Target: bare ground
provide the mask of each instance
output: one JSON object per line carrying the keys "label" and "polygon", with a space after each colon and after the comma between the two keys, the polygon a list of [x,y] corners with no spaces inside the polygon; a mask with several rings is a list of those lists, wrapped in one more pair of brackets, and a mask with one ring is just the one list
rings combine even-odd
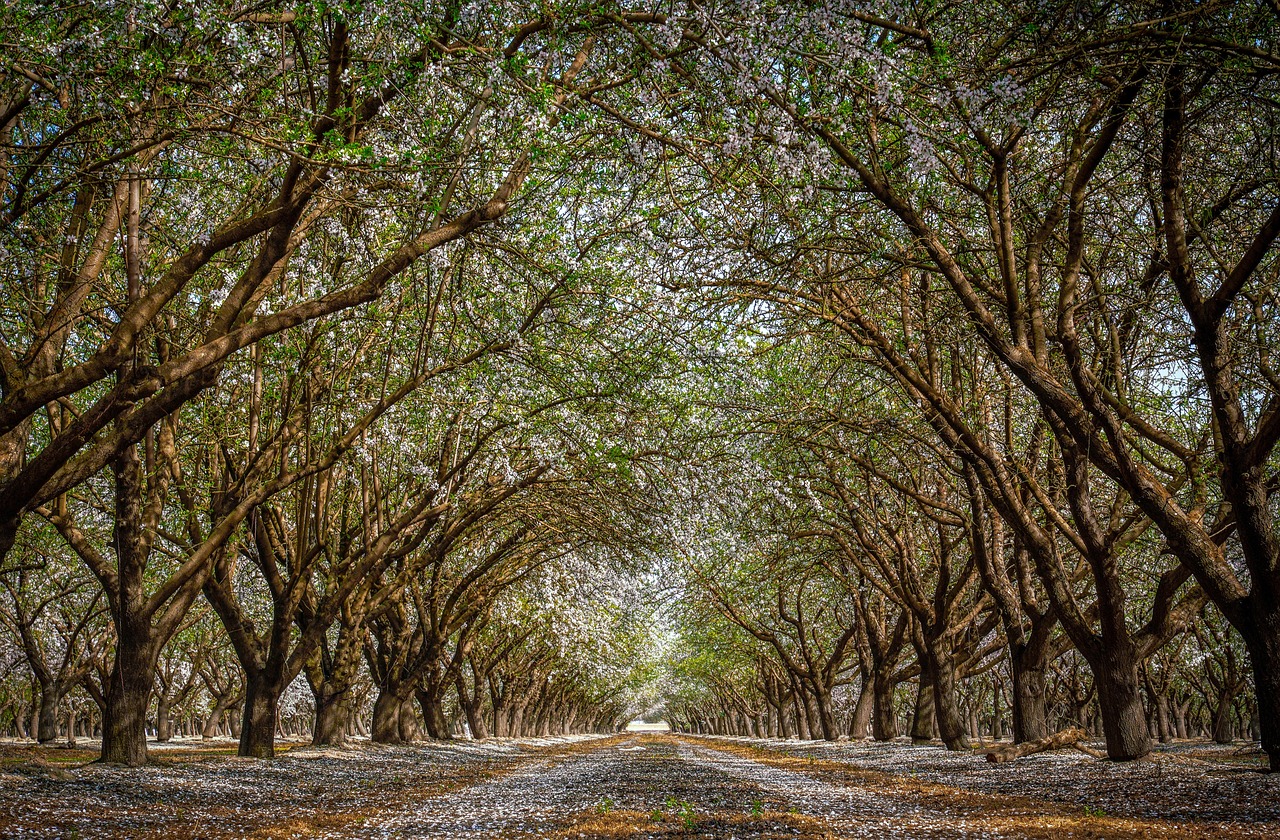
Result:
{"label": "bare ground", "polygon": [[815,743],[642,735],[585,740],[559,739],[382,747],[364,744],[347,751],[317,751],[295,746],[274,762],[235,758],[229,746],[182,745],[156,752],[156,766],[129,770],[88,764],[90,752],[0,745],[0,837],[231,837],[646,838],[673,837],[775,838],[950,837],[1280,837],[1280,776],[1260,775],[1249,758],[1203,745],[1184,745],[1149,762],[1118,765],[1071,753],[1036,756],[993,768],[977,753],[958,754],[905,744]]}

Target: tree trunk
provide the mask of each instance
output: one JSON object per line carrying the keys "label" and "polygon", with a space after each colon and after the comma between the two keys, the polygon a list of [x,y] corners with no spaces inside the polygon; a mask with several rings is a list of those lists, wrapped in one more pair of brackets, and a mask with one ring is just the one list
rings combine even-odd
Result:
{"label": "tree trunk", "polygon": [[55,682],[51,681],[47,686],[42,686],[39,695],[39,699],[37,727],[37,740],[41,745],[55,741],[59,735],[58,714],[58,706],[63,696]]}
{"label": "tree trunk", "polygon": [[1169,699],[1166,694],[1156,694],[1155,702],[1160,743],[1170,743],[1173,739],[1173,727],[1171,719]]}
{"label": "tree trunk", "polygon": [[415,693],[422,712],[427,735],[434,740],[452,740],[452,733],[445,718],[441,692],[437,686],[427,690],[417,690]]}
{"label": "tree trunk", "polygon": [[413,698],[406,698],[401,703],[398,719],[401,742],[407,744],[419,740],[422,733],[412,706]]}
{"label": "tree trunk", "polygon": [[788,739],[793,738],[792,719],[789,713],[789,705],[786,700],[785,692],[780,692],[779,697],[777,724],[779,737],[783,739]]}
{"label": "tree trunk", "polygon": [[117,623],[118,637],[115,658],[109,679],[103,723],[102,762],[132,766],[143,766],[147,760],[146,733],[146,719],[154,676],[154,663],[147,644],[148,628],[131,627],[131,621],[121,620]]}
{"label": "tree trunk", "polygon": [[801,692],[803,699],[809,739],[816,740],[820,737],[824,737],[823,727],[820,710],[814,694],[802,685]]}
{"label": "tree trunk", "polygon": [[814,691],[813,699],[824,740],[831,741],[837,741],[840,734],[831,705],[831,700],[829,692],[823,686]]}
{"label": "tree trunk", "polygon": [[853,740],[863,740],[869,737],[873,707],[873,698],[874,692],[872,686],[866,682],[864,682],[853,710],[848,735]]}
{"label": "tree trunk", "polygon": [[1117,644],[1104,649],[1093,669],[1096,683],[1104,737],[1107,745],[1107,754],[1112,760],[1125,761],[1141,758],[1150,753],[1151,741],[1141,696],[1137,659],[1131,645]]}
{"label": "tree trunk", "polygon": [[202,740],[209,740],[219,733],[221,727],[224,714],[236,701],[235,693],[228,691],[217,698],[213,707],[202,726],[201,734]]}
{"label": "tree trunk", "polygon": [[348,726],[350,718],[346,692],[325,692],[315,696],[316,705],[311,744],[315,746],[343,747],[346,743]]}
{"label": "tree trunk", "polygon": [[1013,738],[1015,743],[1040,740],[1048,735],[1048,726],[1046,704],[1046,666],[1044,654],[1025,646],[1020,646],[1010,650],[1010,659],[1012,682],[1012,702]]}
{"label": "tree trunk", "polygon": [[371,740],[376,743],[393,745],[402,744],[400,721],[400,712],[403,700],[393,692],[384,690],[379,692],[374,704],[371,734]]}
{"label": "tree trunk", "polygon": [[274,743],[277,725],[277,711],[279,690],[268,682],[250,675],[247,681],[238,752],[238,756],[266,759],[274,758]]}
{"label": "tree trunk", "polygon": [[897,737],[899,733],[894,704],[894,694],[895,684],[891,674],[878,672],[873,676],[873,696],[872,729],[873,738],[877,741],[888,741]]}
{"label": "tree trunk", "polygon": [[[1272,602],[1256,612],[1254,625],[1260,628],[1258,632],[1245,635],[1244,640],[1250,655],[1250,663],[1254,678],[1255,694],[1257,705],[1257,730],[1261,748],[1268,756],[1270,771],[1280,771],[1280,603]],[[1256,593],[1253,601],[1259,601]]]}
{"label": "tree trunk", "polygon": [[509,704],[507,701],[494,698],[492,706],[493,736],[499,738],[504,738],[509,737],[509,728],[508,730],[509,718],[508,712]]}
{"label": "tree trunk", "polygon": [[795,718],[797,733],[798,737],[802,740],[812,740],[811,736],[807,712],[807,708],[800,697],[796,697],[792,705]]}
{"label": "tree trunk", "polygon": [[947,748],[952,751],[969,749],[969,741],[964,722],[957,706],[954,665],[949,651],[937,649],[940,643],[933,642],[925,658],[933,693],[936,723],[939,734]]}
{"label": "tree trunk", "polygon": [[1044,738],[1012,745],[997,748],[990,751],[986,754],[987,761],[991,763],[1001,763],[1021,757],[1046,751],[1053,750],[1072,745],[1087,738],[1087,733],[1079,727],[1073,727]]}
{"label": "tree trunk", "polygon": [[167,692],[160,695],[157,700],[156,715],[156,740],[161,743],[171,741],[172,733],[171,708],[171,699]]}
{"label": "tree trunk", "polygon": [[519,738],[524,736],[524,718],[527,704],[516,704],[511,711],[509,730],[509,737]]}
{"label": "tree trunk", "polygon": [[481,703],[477,700],[464,705],[465,712],[467,716],[469,726],[473,738],[477,740],[484,740],[488,738],[487,724],[485,715],[482,712]]}
{"label": "tree trunk", "polygon": [[936,729],[934,701],[935,697],[931,676],[928,666],[921,667],[918,683],[915,708],[912,723],[911,736],[914,743],[923,743],[931,741],[936,737]]}

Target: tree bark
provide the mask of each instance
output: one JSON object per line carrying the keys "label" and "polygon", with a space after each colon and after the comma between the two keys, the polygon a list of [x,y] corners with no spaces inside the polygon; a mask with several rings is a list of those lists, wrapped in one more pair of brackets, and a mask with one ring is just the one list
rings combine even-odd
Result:
{"label": "tree bark", "polygon": [[1262,749],[1269,757],[1269,767],[1272,772],[1280,771],[1280,600],[1262,606],[1256,594],[1253,600],[1256,613],[1253,624],[1259,627],[1259,632],[1244,635],[1245,644],[1250,656],[1250,663],[1253,673],[1257,708],[1258,735]]}
{"label": "tree bark", "polygon": [[171,700],[166,691],[157,698],[156,711],[156,740],[162,743],[170,741],[172,736],[171,705]]}
{"label": "tree bark", "polygon": [[1010,665],[1012,681],[1012,701],[1013,735],[1015,743],[1040,740],[1048,735],[1048,728],[1046,704],[1046,664],[1044,652],[1036,650],[1029,645],[1010,646]]}
{"label": "tree bark", "polygon": [[250,675],[246,682],[246,687],[238,752],[238,756],[265,759],[274,758],[274,744],[277,722],[279,690],[268,682]]}
{"label": "tree bark", "polygon": [[1150,752],[1151,740],[1141,696],[1137,658],[1131,645],[1115,645],[1104,649],[1093,668],[1108,756],[1113,760],[1124,761],[1142,758]]}
{"label": "tree bark", "polygon": [[59,735],[58,714],[58,706],[63,696],[55,682],[51,681],[48,685],[42,686],[39,695],[37,734],[37,740],[41,745],[55,741]]}
{"label": "tree bark", "polygon": [[964,722],[957,706],[955,683],[955,671],[950,652],[946,650],[940,650],[942,643],[933,640],[929,645],[926,657],[926,665],[933,694],[935,721],[939,735],[949,750],[969,750],[969,741]]}
{"label": "tree bark", "polygon": [[922,662],[917,689],[915,708],[912,723],[911,736],[914,743],[923,743],[931,741],[936,737],[936,728],[934,698],[934,691],[930,671]]}
{"label": "tree bark", "polygon": [[376,743],[392,745],[402,744],[400,721],[400,712],[403,700],[393,692],[384,690],[379,692],[374,704],[371,733],[371,740]]}
{"label": "tree bark", "polygon": [[821,727],[823,738],[828,741],[837,741],[840,734],[831,705],[830,693],[824,687],[814,691],[814,702]]}
{"label": "tree bark", "polygon": [[873,676],[873,696],[872,729],[873,738],[877,741],[888,741],[897,737],[899,733],[893,697],[896,685],[891,674],[879,671]]}
{"label": "tree bark", "polygon": [[996,748],[986,753],[986,760],[991,763],[1002,763],[1021,757],[1073,745],[1080,741],[1086,740],[1089,734],[1079,727],[1072,727],[1041,739]]}
{"label": "tree bark", "polygon": [[311,742],[313,746],[324,746],[345,747],[350,716],[346,693],[326,692],[315,696],[316,708]]}
{"label": "tree bark", "polygon": [[154,677],[154,660],[145,636],[149,635],[149,628],[137,628],[131,620],[117,620],[118,633],[115,658],[109,679],[103,723],[102,762],[132,766],[143,766],[147,760],[146,733],[146,719]]}
{"label": "tree bark", "polygon": [[856,704],[851,716],[849,731],[849,737],[853,740],[863,740],[869,737],[872,713],[874,706],[873,699],[874,691],[871,685],[864,682],[859,694]]}
{"label": "tree bark", "polygon": [[452,733],[445,717],[440,689],[428,690],[419,689],[415,692],[418,702],[423,714],[424,723],[427,734],[432,740],[452,740]]}

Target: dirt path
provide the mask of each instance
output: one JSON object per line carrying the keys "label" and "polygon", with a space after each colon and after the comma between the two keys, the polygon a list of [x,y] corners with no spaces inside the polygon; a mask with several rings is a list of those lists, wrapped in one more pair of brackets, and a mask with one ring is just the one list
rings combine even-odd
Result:
{"label": "dirt path", "polygon": [[[458,838],[762,838],[1097,837],[1276,837],[1279,823],[1182,822],[1159,816],[1110,815],[1069,802],[975,790],[918,777],[903,763],[892,772],[855,767],[848,762],[796,753],[801,747],[661,736],[639,736],[575,742],[467,743],[315,753],[299,749],[271,764],[196,753],[168,765],[134,770],[93,767],[38,772],[9,765],[0,776],[0,837],[161,837],[181,832],[191,837]],[[1028,763],[1025,770],[1048,769],[1049,763]],[[1181,802],[1169,802],[1169,814],[1180,813]],[[1267,794],[1270,782],[1261,779],[1258,793]]]}
{"label": "dirt path", "polygon": [[1111,815],[1067,803],[1007,795],[993,795],[884,772],[856,771],[836,764],[695,739],[642,737],[574,752],[532,764],[519,771],[422,804],[412,812],[366,823],[358,837],[620,837],[849,838],[1060,837],[1272,837],[1275,825],[1205,822],[1190,825],[1174,820]]}

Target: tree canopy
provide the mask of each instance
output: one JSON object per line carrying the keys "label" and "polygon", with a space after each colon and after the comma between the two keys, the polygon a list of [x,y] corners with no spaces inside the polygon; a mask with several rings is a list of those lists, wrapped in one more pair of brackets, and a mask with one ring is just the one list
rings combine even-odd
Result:
{"label": "tree canopy", "polygon": [[243,756],[270,757],[286,720],[325,745],[362,733],[381,741],[613,729],[640,715],[702,733],[934,739],[956,750],[983,734],[1031,742],[1071,724],[1099,733],[1112,759],[1140,759],[1158,737],[1248,737],[1280,763],[1280,376],[1276,373],[1280,12],[1273,3],[1058,0],[996,4],[819,1],[286,3],[9,3],[0,23],[0,727],[44,741],[100,733],[104,761],[144,764],[147,734],[235,732]]}

